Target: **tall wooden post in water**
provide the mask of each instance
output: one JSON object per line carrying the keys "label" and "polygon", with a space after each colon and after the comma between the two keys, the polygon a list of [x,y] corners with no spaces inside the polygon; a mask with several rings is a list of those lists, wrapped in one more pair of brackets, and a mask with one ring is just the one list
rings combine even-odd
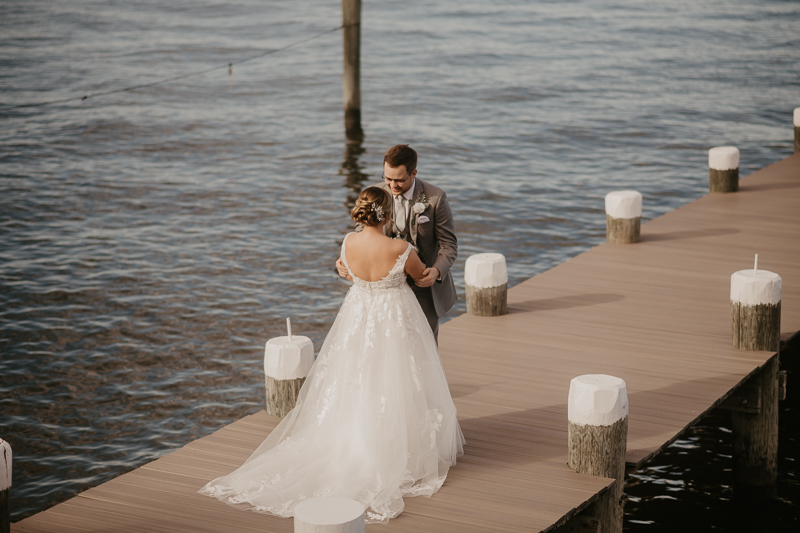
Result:
{"label": "tall wooden post in water", "polygon": [[623,528],[623,493],[628,421],[628,402],[626,385],[623,379],[606,375],[597,374],[579,376],[571,380],[568,401],[568,464],[575,472],[617,479],[614,485],[587,508],[586,513],[599,522],[599,530],[603,533],[621,533]]}
{"label": "tall wooden post in water", "polygon": [[[729,407],[732,411],[732,424],[734,443],[734,472],[735,490],[738,495],[757,499],[774,497],[776,493],[779,426],[779,355],[775,354],[755,375],[750,378],[740,394],[746,401],[739,400]],[[757,268],[757,254],[754,268],[735,272],[731,277],[732,342],[735,347],[745,350],[778,352],[780,347],[781,302],[782,280],[778,274]]]}
{"label": "tall wooden post in water", "polygon": [[361,125],[360,78],[360,26],[361,0],[342,0],[343,42],[343,97],[345,121],[345,132],[348,140],[357,141],[363,139],[363,131]]}

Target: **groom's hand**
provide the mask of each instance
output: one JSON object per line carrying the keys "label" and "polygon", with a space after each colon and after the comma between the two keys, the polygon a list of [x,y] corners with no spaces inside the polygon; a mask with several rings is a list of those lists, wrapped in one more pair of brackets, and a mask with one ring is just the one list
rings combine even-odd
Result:
{"label": "groom's hand", "polygon": [[415,284],[420,287],[429,287],[433,285],[439,277],[440,273],[438,269],[434,267],[430,267],[423,270],[421,278],[415,280]]}

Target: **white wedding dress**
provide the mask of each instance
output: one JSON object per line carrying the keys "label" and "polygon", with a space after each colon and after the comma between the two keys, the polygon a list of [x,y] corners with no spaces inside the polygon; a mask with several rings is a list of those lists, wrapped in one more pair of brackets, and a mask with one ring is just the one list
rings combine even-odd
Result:
{"label": "white wedding dress", "polygon": [[393,269],[382,279],[371,283],[357,278],[349,268],[345,254],[346,236],[340,254],[354,281],[298,396],[297,404],[240,468],[207,484],[200,492],[241,508],[290,518],[297,503],[310,498],[334,495],[355,499],[365,505],[367,523],[385,522],[403,512],[403,496],[433,495],[442,485],[449,470],[463,452],[464,441],[431,329],[406,279],[404,267],[412,245],[399,257]]}

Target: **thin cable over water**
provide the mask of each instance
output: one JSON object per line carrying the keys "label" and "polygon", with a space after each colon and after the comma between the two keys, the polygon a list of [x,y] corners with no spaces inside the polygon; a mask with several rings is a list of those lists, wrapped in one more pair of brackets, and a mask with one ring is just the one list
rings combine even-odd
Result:
{"label": "thin cable over water", "polygon": [[37,107],[77,101],[82,101],[92,98],[133,91],[193,77],[224,69],[231,69],[234,65],[238,65],[264,57],[275,54],[311,41],[328,34],[339,30],[347,26],[343,24],[339,26],[314,35],[310,37],[282,47],[262,53],[235,63],[232,62],[222,66],[218,66],[178,76],[163,79],[148,83],[107,91],[83,95],[84,96],[66,98],[35,103],[21,104],[16,105],[0,103],[0,105],[6,109],[11,109]]}

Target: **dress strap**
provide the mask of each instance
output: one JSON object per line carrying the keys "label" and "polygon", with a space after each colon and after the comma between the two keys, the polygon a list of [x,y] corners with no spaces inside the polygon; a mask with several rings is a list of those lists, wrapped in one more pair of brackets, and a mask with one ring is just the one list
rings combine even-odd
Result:
{"label": "dress strap", "polygon": [[345,253],[345,245],[347,238],[351,233],[347,233],[349,234],[346,234],[343,240],[340,254],[340,258],[341,258],[343,263],[347,269],[352,278],[354,276],[348,264]]}
{"label": "dress strap", "polygon": [[410,243],[408,243],[408,246],[404,253],[399,256],[397,262],[396,268],[404,269],[405,264],[410,254],[413,249],[413,245]]}

